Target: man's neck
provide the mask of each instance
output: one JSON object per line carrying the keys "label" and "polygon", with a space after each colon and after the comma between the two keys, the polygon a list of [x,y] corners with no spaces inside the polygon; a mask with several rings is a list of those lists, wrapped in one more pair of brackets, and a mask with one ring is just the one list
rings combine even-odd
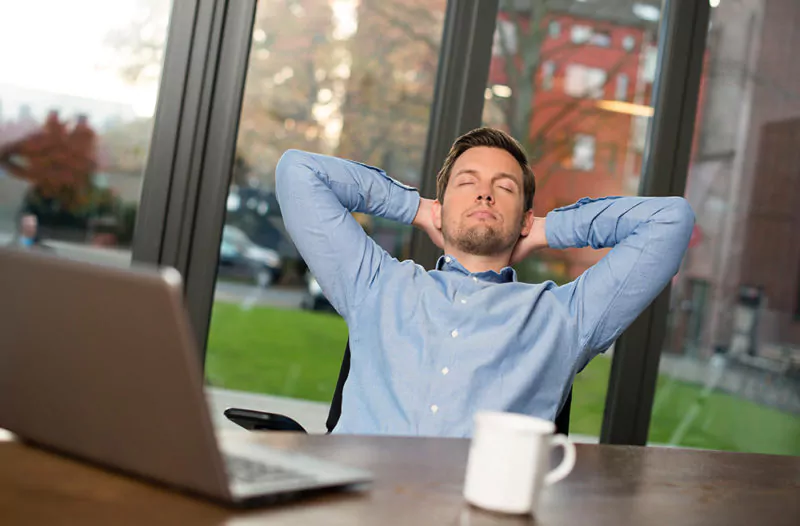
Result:
{"label": "man's neck", "polygon": [[462,266],[471,273],[478,273],[492,270],[499,273],[504,268],[509,266],[510,260],[510,253],[506,253],[484,256],[462,252],[452,247],[445,246],[445,254],[455,257]]}

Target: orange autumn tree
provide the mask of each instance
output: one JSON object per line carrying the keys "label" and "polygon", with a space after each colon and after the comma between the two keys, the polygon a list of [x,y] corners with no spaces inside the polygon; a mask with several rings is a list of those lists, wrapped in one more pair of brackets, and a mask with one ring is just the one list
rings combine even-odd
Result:
{"label": "orange autumn tree", "polygon": [[80,215],[92,203],[91,178],[97,167],[96,152],[96,134],[82,115],[73,126],[69,126],[67,121],[62,121],[56,111],[50,112],[41,128],[21,139],[0,147],[0,165],[11,174],[32,184],[31,195],[41,200],[57,203],[58,208],[68,213]]}

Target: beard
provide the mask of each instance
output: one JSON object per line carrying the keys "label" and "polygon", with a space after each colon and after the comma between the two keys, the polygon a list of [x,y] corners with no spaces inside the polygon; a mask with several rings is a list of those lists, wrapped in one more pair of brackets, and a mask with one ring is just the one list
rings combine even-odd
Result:
{"label": "beard", "polygon": [[443,235],[447,243],[453,245],[465,253],[481,256],[489,256],[499,254],[513,248],[519,237],[521,228],[516,231],[503,232],[494,226],[483,224],[479,224],[474,226],[465,228],[460,226],[450,235],[449,229],[443,229]]}

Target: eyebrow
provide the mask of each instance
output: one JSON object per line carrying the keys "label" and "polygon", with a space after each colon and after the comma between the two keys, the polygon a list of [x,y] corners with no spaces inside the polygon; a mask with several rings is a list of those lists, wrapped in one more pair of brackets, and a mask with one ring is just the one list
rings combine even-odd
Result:
{"label": "eyebrow", "polygon": [[[509,179],[515,183],[518,187],[520,185],[515,176],[509,173],[505,172],[500,172],[495,175],[492,178],[493,181],[501,178]],[[457,177],[464,174],[469,175],[478,175],[478,170],[468,168],[464,168],[457,171],[454,177]]]}

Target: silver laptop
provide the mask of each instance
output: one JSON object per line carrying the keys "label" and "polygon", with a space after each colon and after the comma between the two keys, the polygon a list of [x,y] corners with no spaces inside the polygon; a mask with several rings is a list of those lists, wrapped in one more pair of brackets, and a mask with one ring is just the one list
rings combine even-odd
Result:
{"label": "silver laptop", "polygon": [[241,440],[217,438],[205,398],[202,371],[183,302],[181,278],[177,270],[119,269],[70,261],[43,254],[0,247],[0,426],[28,441],[93,462],[231,504],[251,504],[282,499],[304,491],[363,484],[371,475],[359,470]]}

